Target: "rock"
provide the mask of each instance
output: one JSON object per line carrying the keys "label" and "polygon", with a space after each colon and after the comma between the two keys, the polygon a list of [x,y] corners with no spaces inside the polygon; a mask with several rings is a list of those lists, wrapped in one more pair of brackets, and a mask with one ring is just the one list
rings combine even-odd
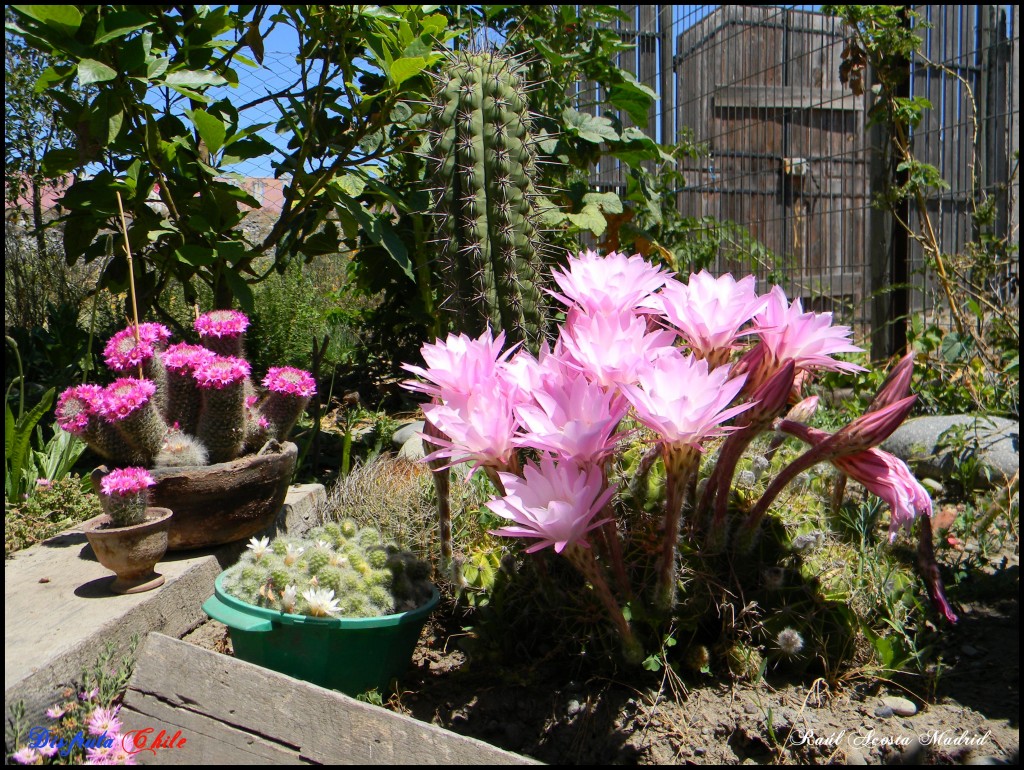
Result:
{"label": "rock", "polygon": [[879,705],[874,711],[874,715],[881,718],[888,718],[894,716],[894,713],[891,708],[885,705]]}
{"label": "rock", "polygon": [[416,435],[412,435],[402,444],[398,454],[398,458],[414,462],[421,460],[425,455],[422,439]]}
{"label": "rock", "polygon": [[867,765],[868,761],[860,750],[854,747],[844,748],[846,765]]}
{"label": "rock", "polygon": [[917,713],[917,707],[911,700],[897,696],[887,696],[882,698],[882,702],[883,706],[889,708],[894,715],[904,717],[910,717]]}
{"label": "rock", "polygon": [[991,480],[986,480],[980,472],[974,482],[978,486],[990,486],[1011,478],[1019,469],[1019,421],[1004,418],[968,415],[918,417],[905,422],[881,445],[882,449],[895,455],[908,463],[916,475],[944,482],[953,479],[956,458],[962,447],[940,447],[940,436],[951,428],[961,425],[967,426],[965,437],[969,447],[976,442],[980,460],[991,472]]}
{"label": "rock", "polygon": [[425,424],[423,420],[418,420],[403,425],[396,430],[392,437],[392,443],[395,448],[399,449],[416,433],[424,430]]}
{"label": "rock", "polygon": [[582,705],[577,699],[573,699],[568,702],[567,707],[567,716],[572,717],[579,713],[584,709]]}

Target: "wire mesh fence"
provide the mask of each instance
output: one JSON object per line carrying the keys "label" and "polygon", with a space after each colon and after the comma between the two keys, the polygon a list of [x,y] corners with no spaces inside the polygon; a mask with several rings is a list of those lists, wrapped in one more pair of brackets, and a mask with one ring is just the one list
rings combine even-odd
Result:
{"label": "wire mesh fence", "polygon": [[[697,221],[729,221],[745,229],[772,257],[770,265],[723,249],[713,268],[779,277],[790,296],[803,297],[805,307],[833,311],[841,321],[854,325],[862,340],[875,330],[872,348],[876,356],[893,352],[902,345],[908,313],[921,313],[927,322],[949,323],[921,244],[872,203],[881,191],[885,169],[880,169],[882,134],[869,128],[872,91],[856,95],[840,82],[839,70],[849,33],[837,19],[801,6],[621,6],[629,20],[617,23],[619,34],[637,47],[621,55],[619,64],[660,94],[645,132],[663,144],[691,138],[704,148],[700,157],[681,162],[685,185],[676,198],[681,212]],[[929,197],[927,205],[944,255],[963,254],[980,233],[974,212],[983,195],[995,197],[994,235],[1017,241],[1018,70],[1019,32],[1017,6],[915,6],[923,51],[907,64],[911,95],[927,98],[932,105],[912,138],[918,159],[936,166],[949,187]],[[1014,254],[996,274],[1002,301],[1017,303],[1018,258]],[[611,159],[598,164],[591,182],[612,189],[624,188],[622,165]],[[581,85],[581,96],[599,105],[600,97],[591,84]],[[907,215],[912,232],[926,225],[915,212]]]}

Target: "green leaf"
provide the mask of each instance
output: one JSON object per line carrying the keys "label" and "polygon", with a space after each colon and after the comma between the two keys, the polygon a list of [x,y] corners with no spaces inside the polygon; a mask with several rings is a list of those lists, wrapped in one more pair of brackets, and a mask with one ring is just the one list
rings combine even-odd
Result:
{"label": "green leaf", "polygon": [[649,110],[653,102],[651,98],[632,85],[624,85],[620,84],[610,87],[607,100],[613,106],[625,111],[638,126],[644,127],[648,126]]}
{"label": "green leaf", "polygon": [[78,65],[78,74],[80,83],[83,85],[99,82],[105,82],[113,79],[117,76],[117,72],[109,66],[101,62],[91,59],[82,59]]}
{"label": "green leaf", "polygon": [[400,85],[406,80],[419,74],[427,65],[427,60],[423,57],[417,56],[415,57],[406,57],[395,60],[391,66],[390,73],[391,78],[396,85]]}
{"label": "green leaf", "polygon": [[46,26],[59,31],[70,37],[76,33],[82,22],[82,14],[72,5],[28,5],[26,6],[13,6],[14,9],[25,15]]}
{"label": "green leaf", "polygon": [[237,271],[226,268],[223,274],[233,294],[238,301],[242,310],[250,314],[254,313],[254,297],[251,287]]}
{"label": "green leaf", "polygon": [[226,134],[226,126],[221,120],[202,109],[197,109],[186,111],[196,128],[200,137],[206,145],[211,154],[216,154],[223,147]]}
{"label": "green leaf", "polygon": [[568,132],[584,140],[599,144],[606,141],[611,142],[617,141],[620,137],[611,120],[602,116],[594,116],[571,109],[566,109],[563,113],[563,122]]}
{"label": "green leaf", "polygon": [[589,230],[596,236],[603,234],[607,227],[607,223],[600,209],[596,205],[590,204],[586,204],[580,212],[575,214],[571,213],[566,215],[568,220],[580,228]]}
{"label": "green leaf", "polygon": [[221,165],[229,165],[250,159],[264,156],[275,150],[271,143],[259,136],[253,136],[239,141],[228,141],[221,161]]}
{"label": "green leaf", "polygon": [[250,48],[257,63],[262,65],[264,58],[264,40],[255,21],[249,24],[243,39],[246,45]]}
{"label": "green leaf", "polygon": [[152,25],[152,21],[147,20],[142,14],[132,10],[119,11],[105,15],[100,21],[97,30],[97,35],[94,41],[96,45],[108,42],[117,38],[123,37]]}
{"label": "green leaf", "polygon": [[162,57],[151,60],[147,64],[147,78],[151,79],[151,80],[159,78],[166,72],[170,63],[170,58]]}
{"label": "green leaf", "polygon": [[345,194],[353,198],[357,197],[363,193],[367,184],[364,179],[354,174],[347,173],[331,181],[331,185]]}
{"label": "green leaf", "polygon": [[190,244],[186,244],[175,250],[175,256],[181,261],[183,261],[195,267],[207,266],[215,264],[217,260],[217,253],[211,248]]}
{"label": "green leaf", "polygon": [[608,213],[621,214],[623,211],[623,204],[617,193],[611,192],[605,193],[588,193],[583,196],[583,200],[585,204],[593,204],[599,206],[603,212]]}
{"label": "green leaf", "polygon": [[337,253],[339,249],[339,236],[338,229],[334,222],[327,221],[324,225],[323,229],[305,238],[297,250],[308,257],[321,256],[327,254]]}
{"label": "green leaf", "polygon": [[41,165],[44,175],[51,178],[60,178],[80,166],[78,150],[68,148],[57,148],[46,153],[42,160]]}

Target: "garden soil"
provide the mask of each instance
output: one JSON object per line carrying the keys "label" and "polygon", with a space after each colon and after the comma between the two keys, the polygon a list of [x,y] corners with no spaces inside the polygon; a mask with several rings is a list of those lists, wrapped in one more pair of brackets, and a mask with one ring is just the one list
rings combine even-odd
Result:
{"label": "garden soil", "polygon": [[[1015,542],[988,560],[988,569],[971,575],[970,601],[960,601],[961,622],[937,636],[942,663],[937,677],[885,680],[852,672],[834,679],[782,677],[770,670],[762,683],[728,682],[700,674],[680,680],[657,673],[595,675],[584,657],[568,660],[556,656],[503,666],[467,655],[466,619],[439,611],[424,631],[410,671],[385,707],[551,764],[903,764],[1016,764],[1019,748],[1019,561]],[[231,654],[224,627],[211,621],[186,638],[207,648]]]}

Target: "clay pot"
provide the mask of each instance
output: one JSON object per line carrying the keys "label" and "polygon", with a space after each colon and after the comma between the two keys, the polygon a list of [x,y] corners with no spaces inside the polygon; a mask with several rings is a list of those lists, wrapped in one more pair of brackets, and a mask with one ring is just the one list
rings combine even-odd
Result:
{"label": "clay pot", "polygon": [[[228,462],[204,466],[151,469],[151,473],[157,484],[149,490],[151,505],[170,508],[174,513],[168,537],[168,550],[177,551],[216,546],[247,539],[273,524],[282,508],[297,460],[298,448],[294,443],[270,441],[257,453]],[[100,481],[109,472],[105,465],[92,473],[93,488],[98,490]]]}
{"label": "clay pot", "polygon": [[121,594],[140,593],[162,586],[166,579],[153,570],[166,553],[168,544],[168,532],[172,519],[172,510],[161,507],[147,507],[145,522],[127,527],[113,527],[109,516],[105,514],[89,521],[83,530],[99,562],[117,575],[109,588],[114,592]]}

